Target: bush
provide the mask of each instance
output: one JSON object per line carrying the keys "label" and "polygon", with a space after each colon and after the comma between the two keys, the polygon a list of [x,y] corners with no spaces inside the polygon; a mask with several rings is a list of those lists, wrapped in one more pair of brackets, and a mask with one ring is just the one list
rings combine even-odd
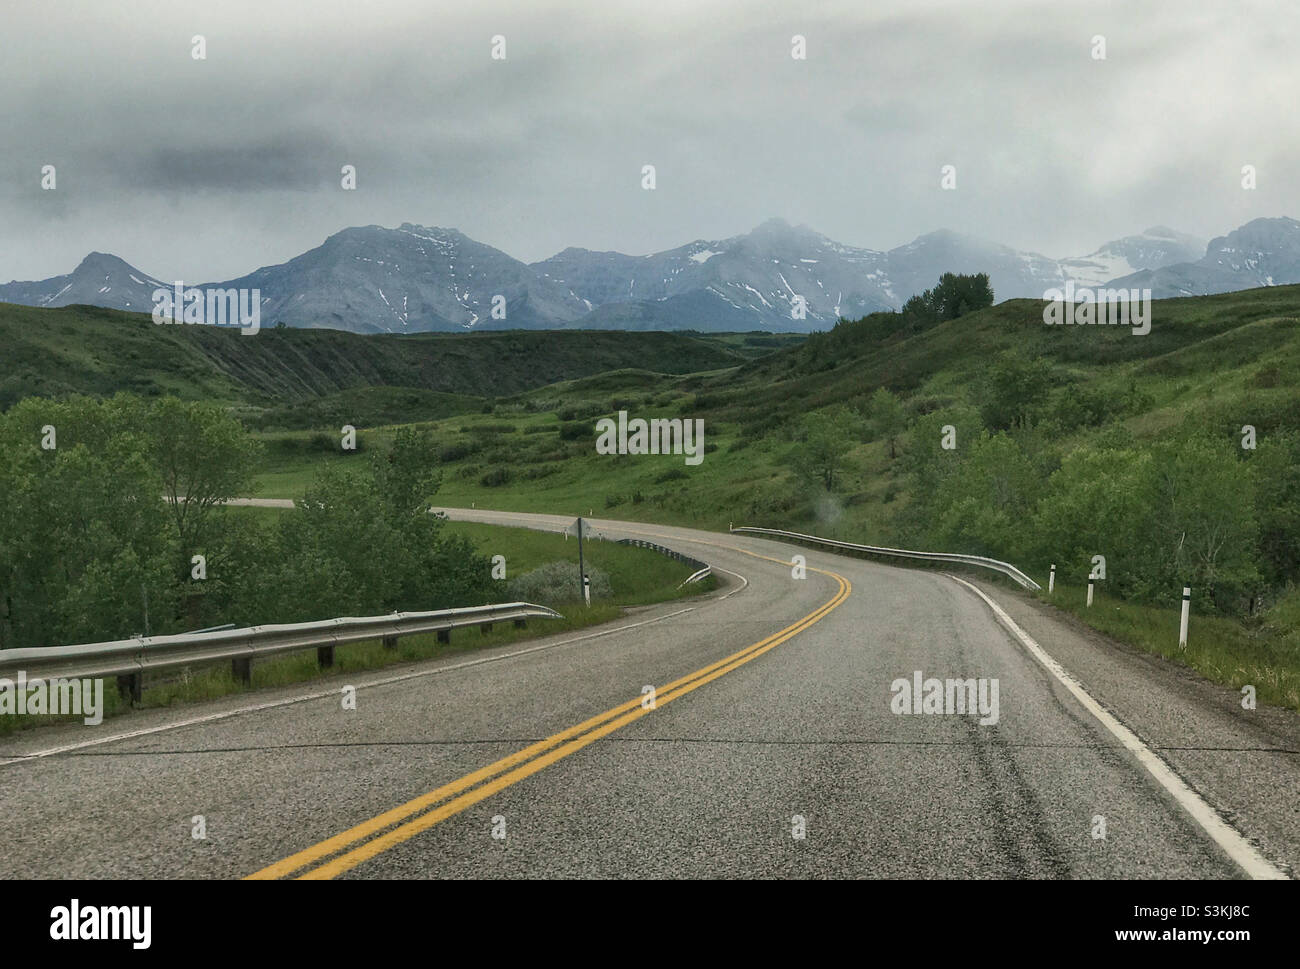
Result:
{"label": "bush", "polygon": [[593,433],[593,426],[585,422],[578,422],[566,423],[561,425],[559,431],[559,436],[561,440],[574,440],[582,438]]}
{"label": "bush", "polygon": [[[332,435],[324,433],[315,433],[306,442],[308,450],[318,452],[346,454],[350,452],[342,449],[342,435]],[[362,435],[358,434],[355,439],[355,448],[351,449],[351,453],[358,453],[366,449],[366,440]]]}
{"label": "bush", "polygon": [[507,484],[512,479],[512,475],[509,469],[502,467],[498,467],[484,474],[480,479],[480,484],[484,487],[495,487]]}
{"label": "bush", "polygon": [[663,483],[670,481],[684,479],[687,477],[687,473],[681,468],[672,468],[658,475],[654,480],[654,484]]}
{"label": "bush", "polygon": [[442,447],[437,454],[438,462],[447,463],[458,461],[469,457],[479,450],[479,446],[464,442],[457,442]]}
{"label": "bush", "polygon": [[594,417],[604,413],[605,409],[601,403],[590,401],[577,401],[559,410],[556,415],[562,422],[566,422]]}
{"label": "bush", "polygon": [[[574,562],[556,561],[544,565],[508,582],[509,596],[514,599],[552,606],[568,602],[580,601],[582,597],[578,565]],[[588,566],[587,573],[590,580],[592,600],[612,597],[613,593],[608,574],[600,569]]]}

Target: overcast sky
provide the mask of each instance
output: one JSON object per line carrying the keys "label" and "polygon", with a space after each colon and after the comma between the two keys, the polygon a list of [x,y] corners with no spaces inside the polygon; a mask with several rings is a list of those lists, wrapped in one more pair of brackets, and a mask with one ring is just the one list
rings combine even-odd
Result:
{"label": "overcast sky", "polygon": [[[0,58],[0,280],[37,279],[68,272],[91,250],[108,251],[163,279],[217,281],[293,257],[345,226],[410,222],[454,228],[529,262],[571,246],[642,253],[738,234],[773,216],[808,225],[843,243],[885,250],[942,226],[1055,257],[1084,254],[1106,241],[1159,223],[1209,239],[1258,216],[1300,215],[1300,5],[1290,0],[1040,2],[620,0],[437,3],[424,0],[18,2],[6,3]],[[57,189],[40,190],[41,166],[56,165]],[[957,166],[957,190],[939,189],[944,164]],[[343,164],[357,166],[357,190],[339,187]],[[793,34],[807,37],[807,60],[790,57]],[[657,189],[640,188],[644,164],[656,165]],[[1257,167],[1258,189],[1242,190],[1240,170]],[[506,37],[506,61],[491,60],[491,38]],[[207,60],[191,58],[191,37],[205,36]],[[1106,60],[1092,59],[1092,37],[1106,37]]]}

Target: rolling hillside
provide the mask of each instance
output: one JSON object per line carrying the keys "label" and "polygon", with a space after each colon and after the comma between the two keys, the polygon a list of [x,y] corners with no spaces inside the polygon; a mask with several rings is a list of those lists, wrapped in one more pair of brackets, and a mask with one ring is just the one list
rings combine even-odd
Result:
{"label": "rolling hillside", "polygon": [[[731,367],[748,358],[721,344],[674,333],[556,332],[509,332],[364,336],[335,330],[265,329],[253,336],[213,326],[156,325],[148,315],[84,306],[44,309],[0,303],[0,346],[5,347],[0,369],[0,409],[26,396],[106,395],[125,390],[147,395],[172,393],[185,399],[209,399],[257,407],[271,407],[343,393],[364,394],[365,388],[398,387],[428,393],[461,395],[474,399],[517,393],[558,381],[634,366],[675,374]],[[418,416],[433,417],[452,402],[416,395],[405,400],[417,403]]]}

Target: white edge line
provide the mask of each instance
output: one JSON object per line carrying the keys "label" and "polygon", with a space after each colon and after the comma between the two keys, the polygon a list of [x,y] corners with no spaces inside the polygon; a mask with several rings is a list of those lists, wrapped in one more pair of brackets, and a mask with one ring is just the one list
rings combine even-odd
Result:
{"label": "white edge line", "polygon": [[[225,719],[243,714],[263,711],[338,695],[339,689],[324,691],[282,699],[160,725],[0,759],[0,767],[27,762],[53,755]],[[574,644],[665,620],[695,610],[695,605],[654,618],[622,625],[554,643],[543,644],[501,655],[477,658],[459,663],[387,677],[357,685],[357,689],[375,687],[517,657],[535,652]],[[748,581],[734,572],[728,572],[742,579],[744,585],[715,600],[719,601],[744,588]]]}
{"label": "white edge line", "polygon": [[1221,818],[1219,814],[1177,775],[1167,763],[1149,748],[1130,730],[1098,703],[1071,674],[1056,661],[993,600],[975,585],[954,575],[942,573],[970,589],[987,604],[1001,623],[1020,640],[1029,652],[1071,692],[1078,701],[1120,741],[1231,859],[1252,879],[1289,880],[1289,876],[1270,862],[1244,837]]}

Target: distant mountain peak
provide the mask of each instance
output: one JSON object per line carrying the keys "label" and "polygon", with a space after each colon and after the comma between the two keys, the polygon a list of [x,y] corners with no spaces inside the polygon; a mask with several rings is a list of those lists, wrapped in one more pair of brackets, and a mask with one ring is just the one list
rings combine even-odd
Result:
{"label": "distant mountain peak", "polygon": [[[1149,286],[1157,297],[1215,292],[1300,281],[1300,222],[1290,217],[1258,218],[1206,244],[1161,224],[1106,243],[1089,255],[1057,260],[942,227],[886,252],[849,246],[779,216],[765,220],[749,232],[722,239],[699,239],[665,251],[636,256],[571,247],[530,266],[453,228],[404,222],[395,227],[372,225],[347,227],[292,259],[210,287],[259,289],[264,323],[368,332],[458,331],[462,328],[590,328],[808,331],[828,328],[838,319],[898,308],[911,296],[933,286],[943,273],[988,273],[996,298],[1036,297],[1070,279],[1078,286]],[[149,312],[153,290],[163,284],[110,253],[93,251],[71,273],[45,280],[0,285],[0,300],[35,306],[59,306],[78,303]],[[504,299],[505,316],[494,312]]]}

